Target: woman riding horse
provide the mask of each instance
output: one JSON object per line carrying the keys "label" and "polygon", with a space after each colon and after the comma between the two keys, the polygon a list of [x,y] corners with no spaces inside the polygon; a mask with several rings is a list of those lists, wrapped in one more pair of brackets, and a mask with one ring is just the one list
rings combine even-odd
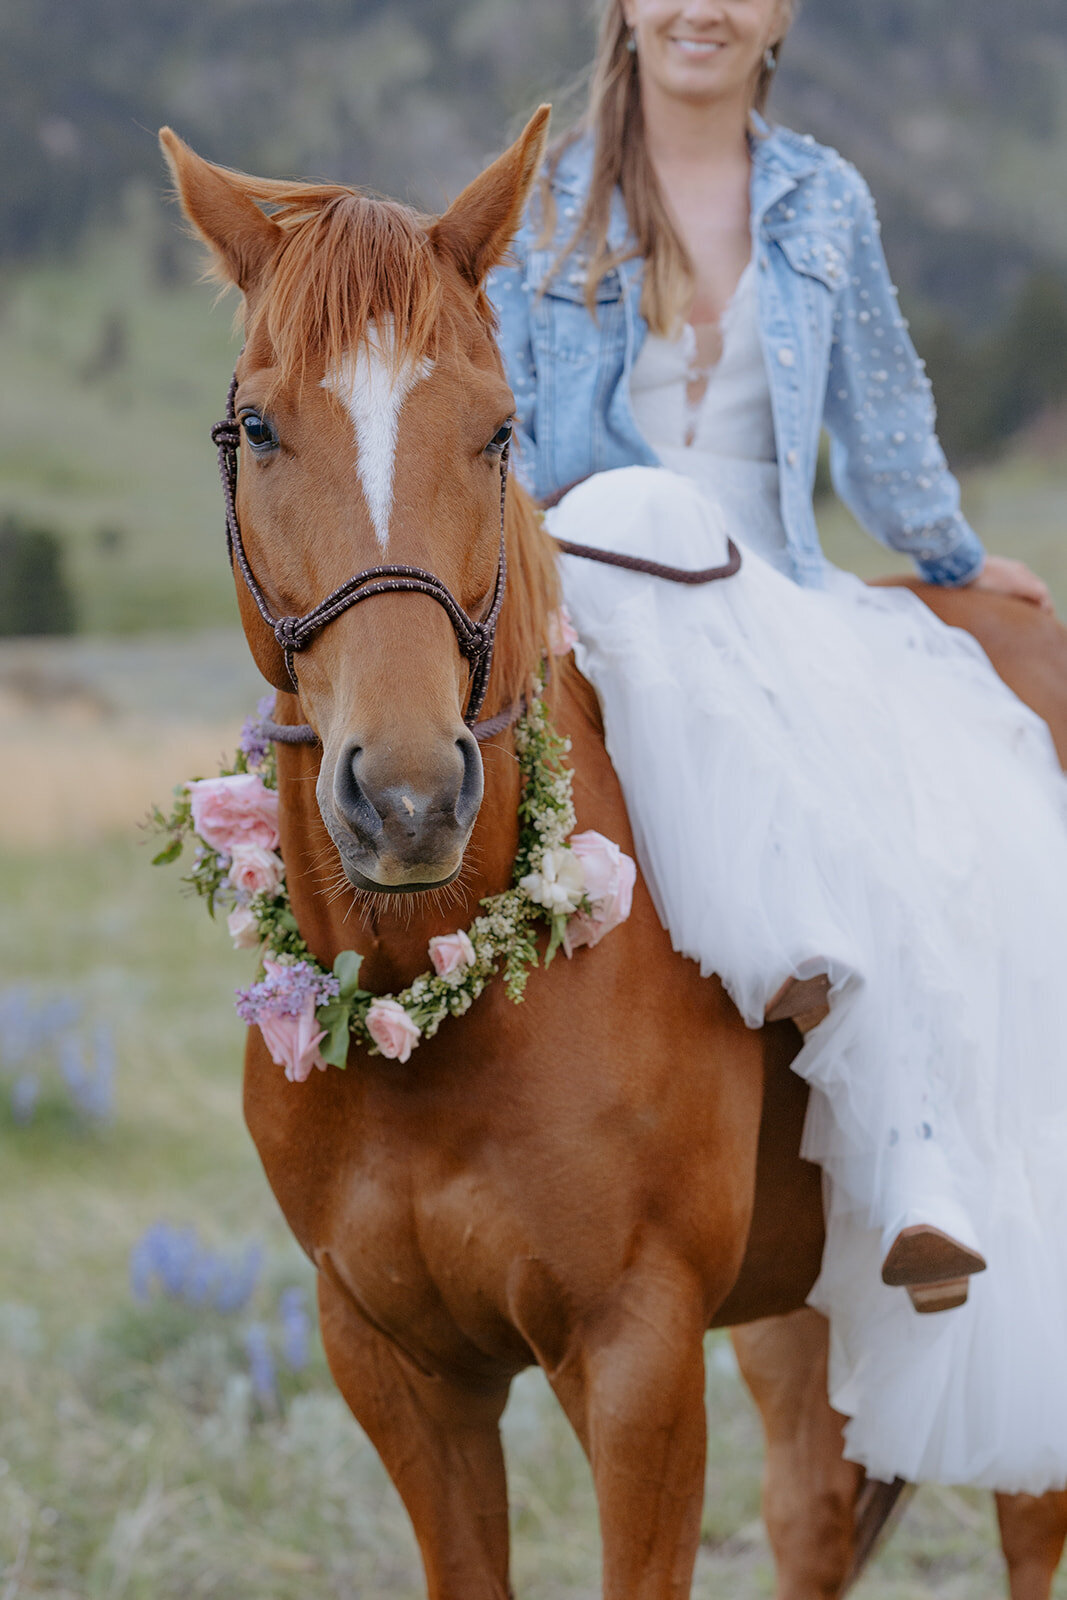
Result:
{"label": "woman riding horse", "polygon": [[[1065,793],[1047,732],[1001,684],[969,640],[945,630],[909,592],[870,589],[828,567],[820,551],[811,501],[820,428],[830,431],[835,482],[853,509],[884,541],[913,556],[926,583],[999,592],[1048,608],[1046,587],[1019,563],[983,554],[937,442],[928,384],[895,301],[866,185],[837,154],[761,119],[792,10],[786,0],[608,0],[585,121],[555,147],[513,253],[490,283],[516,403],[519,468],[558,537],[697,568],[719,559],[731,535],[745,558],[730,584],[686,591],[564,558],[564,589],[581,638],[577,662],[597,689],[646,878],[675,947],[721,977],[749,1025],[792,1014],[807,1032],[796,1068],[813,1087],[802,1150],[827,1176],[828,1246],[812,1302],[832,1320],[831,1398],[850,1420],[847,1452],[874,1474],[1042,1491],[1067,1479],[1067,1388],[1061,1380],[1060,1330],[1067,1314],[1067,1256],[1059,1224],[1067,1098],[1056,974],[1067,951]],[[829,1015],[812,985],[819,975],[832,987]],[[913,1311],[947,1313],[916,1327]]]}

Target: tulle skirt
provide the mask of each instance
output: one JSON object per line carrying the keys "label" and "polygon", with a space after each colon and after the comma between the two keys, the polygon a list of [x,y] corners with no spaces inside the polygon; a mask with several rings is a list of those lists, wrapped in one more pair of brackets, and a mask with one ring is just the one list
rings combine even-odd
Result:
{"label": "tulle skirt", "polygon": [[[794,1066],[812,1087],[802,1152],[827,1173],[827,1246],[811,1303],[831,1320],[830,1400],[849,1417],[845,1452],[879,1479],[929,1480],[1035,1493],[1067,1483],[1067,1054],[1060,996],[1067,963],[1067,791],[1046,726],[1003,685],[971,636],[944,626],[907,590],[875,590],[835,572],[826,591],[803,590],[749,548],[736,578],[693,589],[569,557],[563,559],[564,592],[579,632],[578,663],[601,697],[609,751],[625,793],[644,877],[675,948],[721,978],[749,1026],[760,1026],[767,1003],[790,975],[830,974],[831,1015],[808,1035]],[[728,516],[688,479],[663,469],[629,468],[588,479],[549,515],[557,536],[695,568],[725,560],[726,529],[744,546],[746,527],[735,496]],[[919,1317],[904,1291],[881,1284],[880,1261],[901,1225],[930,1220],[983,1252],[989,1271],[971,1278],[969,1303],[952,1311]]]}

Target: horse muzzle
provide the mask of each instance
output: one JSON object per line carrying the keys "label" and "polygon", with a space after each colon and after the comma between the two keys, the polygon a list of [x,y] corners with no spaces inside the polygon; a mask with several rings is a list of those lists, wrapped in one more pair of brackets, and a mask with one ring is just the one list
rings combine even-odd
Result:
{"label": "horse muzzle", "polygon": [[353,887],[372,892],[411,893],[444,886],[457,876],[482,799],[483,779],[481,758],[474,737],[464,728],[451,741],[441,741],[420,760],[398,761],[391,751],[348,741],[335,763],[329,785],[320,777],[318,799],[325,824],[337,848],[344,873]]}

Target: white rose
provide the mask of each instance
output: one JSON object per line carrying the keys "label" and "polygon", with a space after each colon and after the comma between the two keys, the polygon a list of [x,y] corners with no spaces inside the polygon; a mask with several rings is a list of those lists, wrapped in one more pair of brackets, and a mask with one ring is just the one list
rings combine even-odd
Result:
{"label": "white rose", "polygon": [[559,914],[569,915],[575,912],[585,891],[585,880],[582,864],[572,850],[562,847],[544,851],[540,873],[527,874],[520,881],[520,885],[533,901],[541,905],[552,915]]}

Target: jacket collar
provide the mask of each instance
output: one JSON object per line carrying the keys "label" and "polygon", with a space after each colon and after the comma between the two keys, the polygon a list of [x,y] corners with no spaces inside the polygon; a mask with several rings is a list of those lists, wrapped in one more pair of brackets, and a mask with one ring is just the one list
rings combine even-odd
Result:
{"label": "jacket collar", "polygon": [[801,180],[815,173],[826,161],[826,152],[810,136],[801,136],[779,126],[772,127],[757,113],[753,111],[751,119],[750,148],[752,156],[751,205],[754,227],[771,207],[798,186]]}
{"label": "jacket collar", "polygon": [[[760,217],[804,178],[817,171],[826,160],[826,152],[809,136],[800,136],[780,126],[771,126],[757,113],[753,112],[750,141],[753,163],[752,190],[752,206],[754,214]],[[587,133],[579,136],[565,149],[555,169],[552,187],[558,192],[583,201],[591,180],[593,153],[593,137]],[[616,222],[613,206],[612,233]]]}

